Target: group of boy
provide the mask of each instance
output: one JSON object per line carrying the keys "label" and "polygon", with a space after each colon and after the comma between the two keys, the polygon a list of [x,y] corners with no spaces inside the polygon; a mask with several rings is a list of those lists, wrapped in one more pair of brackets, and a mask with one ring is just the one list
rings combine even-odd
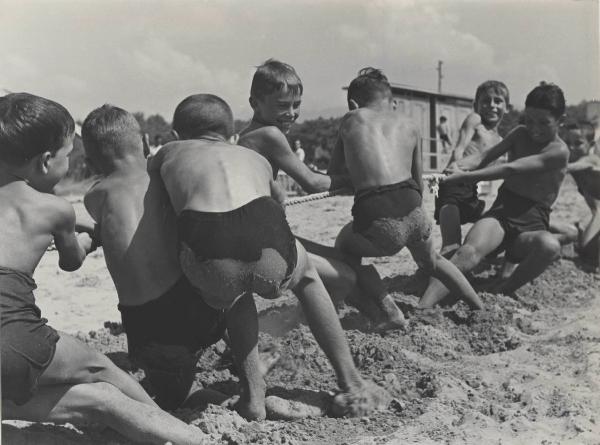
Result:
{"label": "group of boy", "polygon": [[[192,392],[197,353],[226,335],[240,374],[241,395],[234,408],[245,417],[256,421],[266,418],[264,369],[258,356],[258,318],[253,295],[276,299],[287,288],[297,295],[311,330],[335,370],[341,390],[332,403],[333,415],[360,415],[385,406],[389,396],[383,389],[361,378],[354,364],[332,301],[346,301],[359,307],[380,329],[405,328],[406,322],[373,265],[362,265],[362,257],[392,256],[406,246],[418,265],[433,277],[418,306],[426,309],[444,301],[450,293],[477,310],[484,305],[464,275],[489,254],[505,249],[508,261],[518,264],[497,289],[509,294],[541,273],[559,253],[558,239],[549,233],[549,213],[565,174],[569,151],[557,134],[565,106],[562,91],[555,85],[539,85],[526,97],[525,122],[502,140],[496,131],[509,102],[508,88],[500,82],[486,82],[477,89],[474,112],[464,122],[436,203],[436,216],[442,228],[443,255],[432,248],[430,221],[422,206],[423,188],[419,129],[396,111],[390,85],[383,72],[369,67],[361,71],[348,87],[348,114],[343,118],[327,175],[312,171],[294,155],[285,136],[299,115],[303,85],[293,66],[272,59],[257,68],[249,94],[254,118],[237,139],[230,107],[216,95],[200,94],[188,97],[177,106],[173,119],[174,140],[146,160],[139,126],[132,114],[108,104],[91,112],[82,126],[82,136],[88,162],[101,179],[85,195],[85,206],[96,223],[92,236],[75,232],[74,211],[70,204],[50,192],[66,172],[73,138],[73,119],[61,105],[24,93],[0,98],[0,198],[4,209],[0,239],[2,326],[2,392],[4,417],[40,421],[74,422],[90,419],[105,423],[132,439],[152,442],[203,443],[203,433],[160,410],[180,407]],[[74,271],[96,244],[102,244],[108,270],[114,280],[131,357],[143,367],[157,399],[150,398],[138,383],[107,359],[71,337],[49,328],[34,302],[32,273],[53,238],[59,254],[59,267]],[[341,230],[332,248],[293,236],[283,211],[285,194],[275,181],[280,168],[309,193],[348,187],[354,190],[353,220]],[[477,196],[476,181],[505,179],[495,202],[486,214]],[[590,161],[588,152],[575,168],[588,173]],[[460,224],[475,221],[462,244]],[[598,210],[586,179],[581,186]],[[507,153],[507,163],[492,163]]]}

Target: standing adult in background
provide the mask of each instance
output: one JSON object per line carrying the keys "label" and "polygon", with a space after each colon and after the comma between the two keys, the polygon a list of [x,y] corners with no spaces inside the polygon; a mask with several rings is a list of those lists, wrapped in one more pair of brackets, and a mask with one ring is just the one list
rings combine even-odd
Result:
{"label": "standing adult in background", "polygon": [[452,147],[452,142],[450,138],[450,131],[446,116],[440,116],[439,123],[436,128],[442,142],[442,153],[448,153],[448,149]]}

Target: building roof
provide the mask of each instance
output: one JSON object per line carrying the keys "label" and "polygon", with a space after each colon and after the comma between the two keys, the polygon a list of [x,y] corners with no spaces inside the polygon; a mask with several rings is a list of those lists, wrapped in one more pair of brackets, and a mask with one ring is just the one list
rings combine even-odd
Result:
{"label": "building roof", "polygon": [[407,94],[418,96],[426,96],[428,97],[433,96],[439,98],[447,98],[465,101],[472,103],[474,99],[473,97],[461,95],[450,93],[440,92],[418,88],[403,84],[391,83],[392,92],[395,94]]}

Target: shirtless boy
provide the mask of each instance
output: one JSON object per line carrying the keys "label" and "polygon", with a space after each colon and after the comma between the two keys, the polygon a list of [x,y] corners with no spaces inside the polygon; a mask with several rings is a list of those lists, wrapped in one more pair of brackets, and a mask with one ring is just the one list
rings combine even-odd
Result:
{"label": "shirtless boy", "polygon": [[[542,273],[560,253],[560,243],[549,231],[549,216],[564,176],[569,155],[567,145],[558,137],[558,129],[565,110],[565,102],[562,90],[554,84],[540,84],[529,93],[525,102],[524,125],[516,127],[504,140],[482,152],[463,157],[450,168],[452,174],[444,180],[448,184],[499,179],[504,179],[496,200],[489,211],[470,229],[463,244],[451,259],[464,274],[476,267],[483,258],[494,251],[506,251],[505,257],[507,261],[519,264],[510,275],[499,284],[495,291],[510,294]],[[433,305],[440,302],[449,292],[440,282],[432,281],[423,297],[424,304]],[[507,152],[509,162],[493,165],[489,164]]]}
{"label": "shirtless boy", "polygon": [[[343,392],[334,399],[333,412],[359,416],[377,407],[385,396],[384,390],[364,381],[354,366],[346,340],[329,297],[304,249],[293,237],[281,205],[284,195],[273,179],[271,167],[266,159],[251,150],[233,144],[233,118],[230,108],[222,99],[210,94],[201,94],[188,97],[176,107],[172,127],[181,140],[166,144],[149,163],[149,170],[160,172],[176,214],[180,247],[179,255],[183,271],[194,286],[200,290],[205,302],[213,308],[226,311],[226,321],[232,349],[241,372],[242,393],[236,409],[247,419],[265,419],[265,382],[258,368],[257,338],[258,324],[253,292],[265,298],[277,298],[285,287],[292,289],[299,299],[314,335],[333,365]],[[355,402],[360,400],[365,403],[361,410]]]}
{"label": "shirtless boy", "polygon": [[[479,153],[501,141],[501,137],[498,133],[498,127],[509,105],[509,91],[503,83],[498,81],[486,81],[479,86],[476,91],[474,105],[474,111],[467,116],[460,129],[457,143],[450,156],[449,165],[461,159],[474,153]],[[478,199],[477,184],[470,182],[452,184],[440,183],[438,195],[435,200],[435,211],[434,216],[440,227],[442,238],[441,254],[448,258],[458,249],[462,242],[461,225],[475,222],[482,215],[485,205],[485,201]]]}
{"label": "shirtless boy", "polygon": [[582,260],[594,267],[600,267],[600,156],[595,153],[594,128],[592,124],[588,122],[566,124],[563,137],[570,151],[569,163],[566,169],[573,177],[592,214],[589,222],[583,230],[577,225],[551,223],[551,230],[562,234],[559,238],[563,242],[576,242],[576,248]]}
{"label": "shirtless boy", "polygon": [[187,425],[160,409],[133,378],[117,367],[105,356],[93,350],[74,338],[51,328],[35,303],[33,291],[36,287],[32,274],[53,239],[59,255],[59,265],[63,270],[72,271],[79,268],[92,247],[92,241],[88,234],[75,234],[75,211],[68,202],[52,194],[53,187],[66,174],[73,145],[74,122],[67,110],[55,102],[25,93],[18,93],[0,97],[0,205],[3,210],[0,214],[0,296],[1,312],[2,414],[4,419],[17,419],[38,422],[79,423],[98,422],[113,428],[135,442],[163,444],[168,441],[189,444],[203,444],[203,433],[197,428]]}
{"label": "shirtless boy", "polygon": [[223,314],[207,305],[185,277],[179,265],[175,218],[168,197],[157,172],[152,181],[148,175],[141,130],[135,118],[125,110],[111,105],[105,105],[89,113],[82,127],[82,136],[88,163],[102,176],[89,190],[84,199],[87,210],[97,223],[96,232],[102,243],[106,262],[117,291],[124,329],[127,335],[129,354],[143,368],[155,394],[157,403],[164,409],[177,409],[189,394],[195,375],[196,353],[219,340],[225,328]]}
{"label": "shirtless boy", "polygon": [[[353,220],[342,229],[336,241],[336,247],[354,258],[356,265],[360,264],[362,257],[377,257],[394,255],[404,247],[408,247],[414,259],[423,269],[449,286],[473,308],[481,309],[483,304],[464,276],[447,260],[434,250],[430,239],[431,225],[422,206],[422,174],[419,132],[413,123],[396,112],[389,82],[381,71],[373,68],[364,68],[349,86],[347,95],[350,111],[342,119],[337,143],[332,158],[329,172],[333,174],[348,170],[355,190],[355,198],[352,210]],[[386,302],[383,294],[377,297],[388,317],[388,323],[401,326],[404,322],[402,313],[393,302]]]}
{"label": "shirtless boy", "polygon": [[[257,68],[252,81],[249,101],[254,113],[251,123],[240,134],[239,145],[250,148],[265,157],[269,162],[273,171],[273,179],[277,179],[277,174],[280,168],[293,179],[308,193],[315,193],[352,186],[347,174],[337,175],[326,175],[313,171],[297,157],[289,144],[286,135],[299,116],[303,86],[300,78],[293,67],[287,64],[271,58]],[[335,302],[347,301],[358,306],[370,318],[378,318],[377,308],[369,307],[361,307],[358,295],[366,289],[371,289],[372,283],[367,282],[369,275],[369,270],[359,270],[358,276],[346,262],[345,256],[335,249],[298,237],[306,250],[319,275]]]}

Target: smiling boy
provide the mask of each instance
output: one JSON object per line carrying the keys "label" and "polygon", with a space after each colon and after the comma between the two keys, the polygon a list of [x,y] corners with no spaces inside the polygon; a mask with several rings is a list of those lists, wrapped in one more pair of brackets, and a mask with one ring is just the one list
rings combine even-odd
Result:
{"label": "smiling boy", "polygon": [[[450,156],[449,165],[475,153],[479,153],[503,140],[498,133],[498,127],[509,104],[509,91],[504,83],[497,81],[486,81],[479,86],[476,91],[474,105],[474,111],[466,117],[460,129],[457,144]],[[460,245],[462,240],[461,225],[474,222],[482,215],[486,203],[478,198],[477,184],[472,182],[454,183],[455,184],[444,183],[440,184],[438,195],[435,200],[435,211],[434,216],[440,227],[442,238],[442,244],[441,253],[446,256],[451,256]]]}
{"label": "smiling boy", "polygon": [[[519,264],[512,274],[499,284],[496,291],[509,294],[540,275],[560,253],[560,245],[557,240],[549,231],[549,216],[565,174],[569,154],[567,146],[558,136],[558,131],[565,109],[565,100],[562,90],[556,85],[542,83],[529,93],[525,102],[524,125],[516,127],[504,140],[482,152],[465,157],[450,167],[451,174],[443,181],[448,184],[486,180],[504,179],[496,200],[489,211],[471,228],[463,244],[451,259],[463,273],[472,270],[487,255],[495,251],[506,250],[506,260]],[[421,301],[422,305],[433,306],[448,294],[448,290],[438,281],[434,279],[430,284]],[[509,162],[493,165],[489,164],[507,152]]]}

